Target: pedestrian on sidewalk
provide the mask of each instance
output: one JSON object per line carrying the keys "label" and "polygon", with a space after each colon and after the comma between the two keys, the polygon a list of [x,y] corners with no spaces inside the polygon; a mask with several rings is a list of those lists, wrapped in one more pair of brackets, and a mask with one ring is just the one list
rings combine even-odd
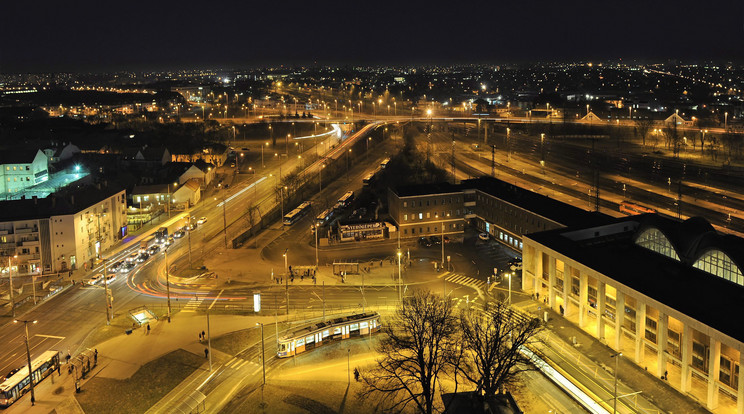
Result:
{"label": "pedestrian on sidewalk", "polygon": [[206,348],[204,350],[205,355],[205,359],[209,358],[208,357],[209,350],[210,349]]}
{"label": "pedestrian on sidewalk", "polygon": [[149,322],[147,325],[147,333],[145,334],[149,335],[151,328]]}
{"label": "pedestrian on sidewalk", "polygon": [[201,332],[202,340],[206,340],[206,333],[203,331]]}
{"label": "pedestrian on sidewalk", "polygon": [[199,342],[203,341],[202,340],[202,335],[200,331],[198,334]]}
{"label": "pedestrian on sidewalk", "polygon": [[97,364],[98,352],[96,348],[94,351],[94,364]]}

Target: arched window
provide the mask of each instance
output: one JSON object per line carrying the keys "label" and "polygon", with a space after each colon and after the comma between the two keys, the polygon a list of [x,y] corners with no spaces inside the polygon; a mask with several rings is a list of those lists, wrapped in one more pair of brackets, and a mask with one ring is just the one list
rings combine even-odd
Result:
{"label": "arched window", "polygon": [[692,266],[696,268],[720,277],[730,281],[744,286],[744,276],[736,264],[723,252],[719,250],[710,250],[698,259]]}
{"label": "arched window", "polygon": [[680,260],[674,248],[665,235],[657,229],[652,228],[644,231],[640,234],[636,241],[636,244],[645,248],[653,251],[678,261]]}

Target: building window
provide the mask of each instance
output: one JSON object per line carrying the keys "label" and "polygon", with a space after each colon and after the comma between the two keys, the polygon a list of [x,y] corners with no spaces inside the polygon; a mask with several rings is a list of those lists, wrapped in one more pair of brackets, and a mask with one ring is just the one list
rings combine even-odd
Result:
{"label": "building window", "polygon": [[668,239],[660,230],[653,228],[643,231],[637,238],[635,243],[640,246],[678,261],[680,260],[674,248]]}
{"label": "building window", "polygon": [[407,221],[408,219],[408,215],[406,214],[404,214],[404,221]]}
{"label": "building window", "polygon": [[692,266],[696,268],[738,284],[744,286],[744,276],[739,268],[730,258],[730,257],[720,250],[710,250],[701,256]]}
{"label": "building window", "polygon": [[403,207],[407,207],[407,203],[405,200],[403,203]]}
{"label": "building window", "polygon": [[422,220],[423,218],[423,213],[419,213],[419,220]]}
{"label": "building window", "polygon": [[403,230],[404,234],[408,235],[407,234],[407,229],[405,229]]}
{"label": "building window", "polygon": [[17,169],[17,167],[15,166],[13,166],[13,171],[16,171]]}
{"label": "building window", "polygon": [[426,216],[427,219],[430,218],[430,212],[428,212],[427,211]]}

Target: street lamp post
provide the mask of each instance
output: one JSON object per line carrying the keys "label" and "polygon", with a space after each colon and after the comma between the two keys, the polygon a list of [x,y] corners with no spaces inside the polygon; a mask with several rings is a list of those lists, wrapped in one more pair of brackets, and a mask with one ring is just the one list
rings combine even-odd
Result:
{"label": "street lamp post", "polygon": [[287,306],[287,317],[289,314],[289,300],[288,281],[289,277],[288,258],[288,249],[285,249],[285,251],[283,255],[285,264],[285,290]]}
{"label": "street lamp post", "polygon": [[318,244],[318,237],[319,227],[318,223],[315,223],[315,246],[316,266],[316,272],[320,264],[319,263]]}
{"label": "street lamp post", "polygon": [[400,250],[397,252],[398,260],[398,268],[399,277],[398,279],[399,301],[402,305],[402,286],[401,279],[402,281],[401,274],[401,259],[402,253]]}
{"label": "street lamp post", "polygon": [[610,356],[615,359],[614,381],[614,388],[613,409],[613,414],[617,413],[617,374],[618,367],[619,357],[622,356],[622,352],[619,352]]}
{"label": "street lamp post", "polygon": [[264,324],[258,321],[257,325],[260,325],[261,329],[261,355],[262,365],[263,381],[263,385],[267,384],[266,383],[265,366],[265,356],[264,335]]}
{"label": "street lamp post", "polygon": [[29,342],[28,323],[36,324],[38,320],[17,320],[17,319],[13,321],[14,323],[23,322],[25,330],[25,341],[27,357],[28,369],[28,373],[30,382],[31,396],[31,405],[34,406],[35,404],[35,396],[34,381],[31,362]]}
{"label": "street lamp post", "polygon": [[103,273],[104,287],[106,310],[106,324],[110,326],[111,318],[109,314],[110,303],[108,287],[107,279],[106,260],[107,259],[103,258]]}
{"label": "street lamp post", "polygon": [[[15,318],[15,307],[14,294],[12,282],[12,271],[11,256],[8,256],[8,267],[9,283],[10,299],[11,303],[12,317]],[[17,255],[12,256],[12,257],[17,259]]]}
{"label": "street lamp post", "polygon": [[170,292],[169,277],[169,273],[167,255],[167,239],[166,241],[166,245],[164,249],[163,248],[164,256],[166,280],[167,305],[167,319],[170,324],[171,320],[171,305]]}

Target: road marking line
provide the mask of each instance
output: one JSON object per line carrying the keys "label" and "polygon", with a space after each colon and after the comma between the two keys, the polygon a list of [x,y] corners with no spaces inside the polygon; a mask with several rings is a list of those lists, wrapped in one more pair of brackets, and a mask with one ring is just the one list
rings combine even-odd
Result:
{"label": "road marking line", "polygon": [[215,304],[221,295],[224,291],[224,289],[222,289],[209,307],[210,311]]}
{"label": "road marking line", "polygon": [[50,335],[36,334],[35,336],[39,337],[55,339],[59,339],[61,340],[66,338],[63,336],[54,336]]}

